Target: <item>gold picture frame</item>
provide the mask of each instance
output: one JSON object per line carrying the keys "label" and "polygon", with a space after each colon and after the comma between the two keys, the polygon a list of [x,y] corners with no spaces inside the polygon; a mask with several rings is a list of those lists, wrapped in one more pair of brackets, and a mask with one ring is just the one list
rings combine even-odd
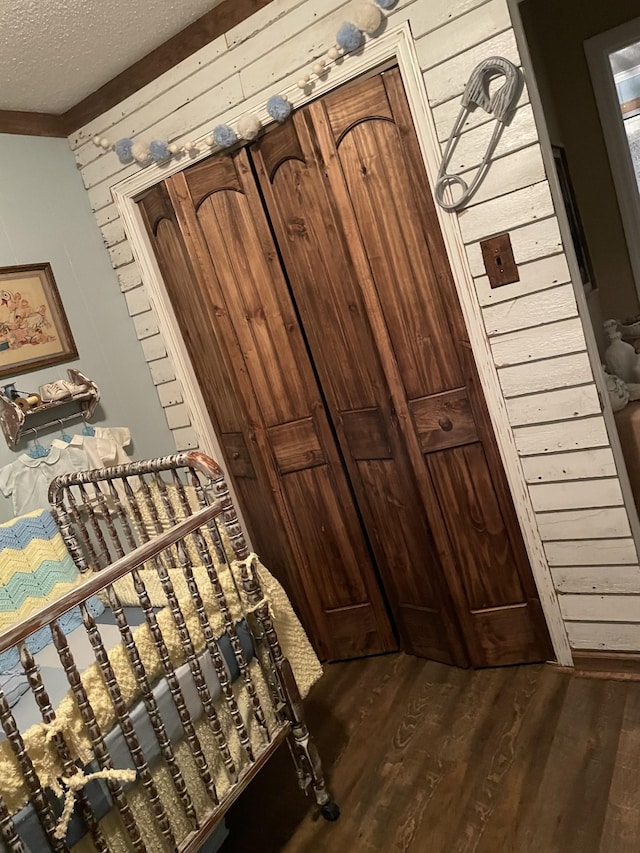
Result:
{"label": "gold picture frame", "polygon": [[50,263],[40,263],[0,268],[0,378],[17,375],[77,358],[78,353],[66,315],[64,311]]}

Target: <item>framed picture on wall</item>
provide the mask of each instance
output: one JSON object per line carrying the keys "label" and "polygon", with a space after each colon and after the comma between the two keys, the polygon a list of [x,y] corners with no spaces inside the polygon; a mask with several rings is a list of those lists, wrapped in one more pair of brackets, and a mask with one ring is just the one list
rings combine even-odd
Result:
{"label": "framed picture on wall", "polygon": [[35,264],[0,268],[0,378],[16,375],[69,360],[79,355],[61,301],[50,263]]}
{"label": "framed picture on wall", "polygon": [[552,145],[555,165],[566,210],[573,244],[576,254],[582,282],[585,290],[590,291],[596,287],[583,228],[576,203],[573,189],[569,174],[564,146]]}

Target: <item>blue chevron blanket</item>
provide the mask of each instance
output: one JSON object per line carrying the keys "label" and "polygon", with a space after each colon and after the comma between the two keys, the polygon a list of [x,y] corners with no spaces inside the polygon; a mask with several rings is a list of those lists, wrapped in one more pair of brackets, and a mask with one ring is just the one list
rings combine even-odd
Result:
{"label": "blue chevron blanket", "polygon": [[[78,583],[79,573],[67,549],[51,514],[45,510],[37,510],[0,525],[0,632],[23,620],[42,607],[59,597]],[[52,641],[50,630],[46,627],[36,632],[27,639],[26,645],[34,655]],[[10,671],[19,665],[18,648],[11,648],[0,655],[0,673]],[[64,632],[69,633],[81,624],[81,616],[78,607],[64,614],[59,621]],[[104,609],[100,600],[94,597],[86,603],[92,615],[99,615]]]}

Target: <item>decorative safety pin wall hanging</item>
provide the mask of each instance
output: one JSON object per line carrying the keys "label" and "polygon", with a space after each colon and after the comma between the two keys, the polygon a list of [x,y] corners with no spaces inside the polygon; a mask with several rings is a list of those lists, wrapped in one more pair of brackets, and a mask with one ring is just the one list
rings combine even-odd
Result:
{"label": "decorative safety pin wall hanging", "polygon": [[[493,153],[504,128],[514,109],[520,94],[522,81],[519,69],[504,57],[491,57],[478,64],[471,74],[464,91],[461,101],[461,108],[446,146],[442,162],[435,185],[435,196],[438,203],[444,210],[457,210],[467,203],[477,189],[487,170]],[[468,115],[475,107],[480,107],[495,118],[497,123],[479,169],[470,185],[460,176],[447,174],[447,170],[462,129]],[[462,196],[455,201],[449,202],[444,199],[445,192],[448,188],[452,190],[455,184],[462,188]],[[493,94],[489,93],[490,82],[498,75],[504,75],[505,81]]]}

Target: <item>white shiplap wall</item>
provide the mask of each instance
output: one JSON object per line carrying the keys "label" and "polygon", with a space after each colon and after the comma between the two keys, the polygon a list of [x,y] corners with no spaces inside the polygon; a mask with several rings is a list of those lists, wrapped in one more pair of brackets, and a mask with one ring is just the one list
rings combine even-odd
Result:
{"label": "white shiplap wall", "polygon": [[[640,650],[640,569],[597,393],[541,153],[537,130],[526,85],[515,116],[503,135],[488,175],[470,206],[459,214],[459,223],[516,444],[572,647]],[[237,111],[245,100],[262,100],[291,83],[334,43],[336,29],[349,15],[350,3],[332,0],[274,0],[269,5],[70,137],[74,153],[165,412],[179,449],[196,447],[197,439],[182,392],[110,193],[112,186],[138,171],[138,165],[121,167],[113,153],[104,153],[92,144],[92,136],[161,138],[179,143],[199,136]],[[495,54],[520,62],[506,0],[402,0],[389,14],[391,24],[410,23],[439,140],[445,142],[459,109],[459,99],[471,70],[482,59]],[[508,229],[520,271],[521,282],[492,291],[485,276],[479,240]],[[451,168],[471,173],[480,162],[493,128],[487,115],[479,109],[469,116]]]}

